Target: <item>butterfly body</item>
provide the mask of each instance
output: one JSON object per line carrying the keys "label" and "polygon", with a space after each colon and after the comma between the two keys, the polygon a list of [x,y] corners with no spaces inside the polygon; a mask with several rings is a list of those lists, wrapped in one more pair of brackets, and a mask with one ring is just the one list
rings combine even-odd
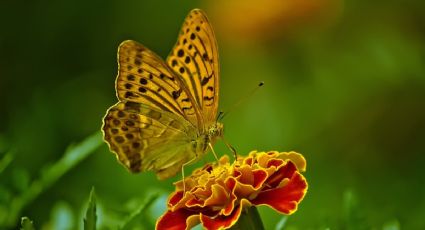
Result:
{"label": "butterfly body", "polygon": [[118,75],[116,81],[116,91],[119,102],[108,109],[103,121],[102,129],[105,141],[121,163],[132,172],[149,171],[154,171],[160,179],[165,179],[173,176],[179,172],[183,165],[201,158],[208,150],[208,146],[214,144],[216,140],[222,136],[223,130],[223,125],[217,122],[219,83],[218,49],[213,31],[204,12],[196,9],[191,11],[186,18],[177,42],[169,56],[164,60],[140,43],[130,40],[122,42],[118,49]]}
{"label": "butterfly body", "polygon": [[206,152],[209,144],[213,145],[217,139],[221,138],[223,134],[223,124],[218,122],[214,124],[209,128],[208,129],[206,133],[204,133],[200,134],[196,139],[192,141],[193,147],[193,151],[197,153],[197,155],[201,156],[202,155]]}

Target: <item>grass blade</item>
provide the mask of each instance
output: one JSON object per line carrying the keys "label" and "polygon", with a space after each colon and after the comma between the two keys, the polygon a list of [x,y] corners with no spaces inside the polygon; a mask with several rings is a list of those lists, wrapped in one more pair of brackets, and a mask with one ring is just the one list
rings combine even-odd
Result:
{"label": "grass blade", "polygon": [[96,212],[96,199],[95,195],[94,188],[91,189],[89,201],[84,220],[84,230],[96,230],[96,223],[97,219]]}
{"label": "grass blade", "polygon": [[288,215],[287,217],[286,215],[282,217],[276,225],[276,228],[274,229],[279,230],[284,230],[286,224],[288,219]]}
{"label": "grass blade", "polygon": [[0,161],[0,175],[3,172],[12,161],[13,160],[13,156],[11,152],[7,152],[9,153],[6,153]]}
{"label": "grass blade", "polygon": [[159,193],[154,193],[147,198],[145,202],[144,202],[133,212],[125,219],[123,223],[119,229],[122,230],[132,229],[131,228],[131,223],[136,219],[141,218],[141,215],[145,212],[147,208],[149,208],[152,203],[159,197]]}

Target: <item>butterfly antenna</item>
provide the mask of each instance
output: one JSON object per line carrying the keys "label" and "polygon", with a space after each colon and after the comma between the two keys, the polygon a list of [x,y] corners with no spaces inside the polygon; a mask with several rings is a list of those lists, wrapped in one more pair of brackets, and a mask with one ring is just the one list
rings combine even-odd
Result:
{"label": "butterfly antenna", "polygon": [[255,88],[244,97],[242,97],[235,103],[233,105],[230,109],[225,112],[221,111],[219,113],[217,117],[217,120],[221,120],[231,111],[237,107],[244,102],[254,94],[255,94],[256,91],[264,85],[264,83],[262,80]]}

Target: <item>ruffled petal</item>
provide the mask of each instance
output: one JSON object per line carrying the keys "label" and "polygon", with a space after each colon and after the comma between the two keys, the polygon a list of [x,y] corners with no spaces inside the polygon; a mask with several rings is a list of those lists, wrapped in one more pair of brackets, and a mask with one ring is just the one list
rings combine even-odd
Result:
{"label": "ruffled petal", "polygon": [[[159,218],[156,224],[156,229],[159,230],[182,230],[189,229],[197,224],[194,218],[188,218],[191,216],[196,214],[195,212],[186,210],[187,209],[180,209],[174,212],[170,211],[167,211],[164,215]],[[199,217],[198,219],[198,224],[199,222]]]}
{"label": "ruffled petal", "polygon": [[243,199],[238,207],[234,209],[230,215],[226,216],[222,215],[212,218],[206,215],[200,215],[200,218],[201,222],[206,229],[211,230],[226,229],[232,226],[236,223],[240,216],[243,209],[244,208],[250,206],[251,204],[248,200],[244,199]]}
{"label": "ruffled petal", "polygon": [[289,152],[284,152],[278,157],[282,159],[292,161],[290,162],[294,163],[297,168],[297,170],[301,172],[305,172],[306,170],[306,161],[304,157],[300,154],[296,152],[293,151]]}
{"label": "ruffled petal", "polygon": [[296,171],[296,166],[291,162],[287,162],[287,163],[279,168],[278,169],[278,170],[269,177],[266,182],[267,185],[272,188],[276,188],[280,183],[283,179],[287,178],[291,178],[292,176]]}
{"label": "ruffled petal", "polygon": [[219,206],[224,207],[226,203],[227,203],[229,199],[229,195],[227,191],[221,185],[215,184],[213,184],[211,190],[212,188],[212,195],[208,198],[205,201],[205,206]]}
{"label": "ruffled petal", "polygon": [[271,207],[279,212],[286,214],[291,214],[296,211],[298,203],[302,200],[307,190],[308,185],[305,179],[302,175],[297,172],[295,172],[289,182],[285,186],[280,188],[272,189],[259,193],[257,197],[250,201],[255,205],[266,205]]}

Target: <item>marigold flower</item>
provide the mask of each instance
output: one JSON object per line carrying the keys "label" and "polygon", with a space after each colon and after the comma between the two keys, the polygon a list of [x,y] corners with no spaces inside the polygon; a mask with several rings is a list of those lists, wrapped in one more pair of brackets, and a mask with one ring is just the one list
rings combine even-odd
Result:
{"label": "marigold flower", "polygon": [[200,223],[207,229],[228,229],[236,223],[243,209],[255,205],[266,205],[283,214],[289,215],[296,211],[299,203],[303,199],[308,187],[306,180],[302,174],[306,168],[306,161],[301,154],[294,152],[261,152],[253,151],[246,157],[240,157],[230,165],[228,156],[222,156],[218,163],[208,164],[203,167],[194,171],[191,176],[185,179],[186,192],[182,181],[175,182],[176,190],[170,196],[168,200],[168,211],[159,218],[156,226],[157,230],[168,229],[188,229]]}

